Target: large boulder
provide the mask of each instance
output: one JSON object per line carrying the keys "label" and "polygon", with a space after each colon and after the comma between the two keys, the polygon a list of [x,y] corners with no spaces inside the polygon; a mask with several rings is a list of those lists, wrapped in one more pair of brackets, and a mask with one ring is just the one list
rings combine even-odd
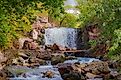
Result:
{"label": "large boulder", "polygon": [[43,52],[38,52],[36,55],[37,58],[46,60],[50,60],[51,58],[51,52],[45,51]]}
{"label": "large boulder", "polygon": [[82,64],[78,63],[73,63],[75,64],[69,63],[71,64],[68,63],[58,64],[58,68],[64,80],[68,79],[71,80],[86,80],[84,79],[88,80],[86,79],[93,80],[99,80],[97,79],[102,80],[100,79],[108,80],[110,76],[110,70],[107,63],[105,62],[99,61],[97,62],[96,60],[95,62],[85,63],[80,63]]}
{"label": "large boulder", "polygon": [[54,53],[56,54],[52,54],[51,57],[52,64],[64,63],[63,62],[65,61],[65,57],[64,54],[58,53]]}
{"label": "large boulder", "polygon": [[59,63],[58,66],[59,71],[62,76],[63,79],[66,80],[85,80],[85,78],[83,74],[81,73],[81,69],[79,70],[74,64],[68,63]]}
{"label": "large boulder", "polygon": [[87,67],[84,67],[84,69],[86,72],[90,72],[97,75],[102,73],[106,74],[110,73],[110,70],[107,63],[105,62],[99,61],[97,62],[93,62],[89,63]]}

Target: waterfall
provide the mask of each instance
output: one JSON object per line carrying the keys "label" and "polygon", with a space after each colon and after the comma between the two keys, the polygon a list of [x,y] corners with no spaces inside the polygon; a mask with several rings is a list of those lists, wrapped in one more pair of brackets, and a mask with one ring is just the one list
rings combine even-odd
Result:
{"label": "waterfall", "polygon": [[59,28],[49,28],[45,29],[45,36],[44,34],[45,41],[45,45],[53,45],[55,43],[60,46],[67,47],[73,49],[77,49],[78,46],[77,41],[79,29],[70,28],[66,28],[63,27]]}

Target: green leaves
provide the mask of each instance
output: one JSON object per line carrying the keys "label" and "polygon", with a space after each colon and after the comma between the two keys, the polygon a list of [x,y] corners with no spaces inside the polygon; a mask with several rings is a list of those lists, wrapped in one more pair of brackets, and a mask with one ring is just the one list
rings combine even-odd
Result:
{"label": "green leaves", "polygon": [[74,27],[78,28],[79,24],[78,26],[78,17],[77,16],[73,14],[72,14],[69,13],[65,14],[62,21],[61,26],[68,27]]}
{"label": "green leaves", "polygon": [[[109,1],[105,0],[77,0],[79,4],[77,7],[80,11],[82,13],[79,15],[81,26],[84,26],[91,23],[95,23],[95,22],[99,24],[99,28],[102,30],[102,34],[101,38],[106,41],[110,41],[110,47],[108,56],[109,55],[112,59],[112,57],[115,58],[119,55],[121,55],[121,49],[120,51],[121,47],[121,0],[107,0]],[[89,42],[93,45],[95,45],[96,42],[95,41],[91,41]]]}
{"label": "green leaves", "polygon": [[[3,0],[1,1],[0,2],[0,48],[9,47],[10,47],[12,42],[14,39],[20,37],[18,36],[23,36],[27,33],[26,32],[30,31],[32,23],[34,22],[36,16],[40,13],[45,9],[49,12],[51,13],[48,13],[54,16],[52,17],[59,16],[63,9],[63,1],[65,0]],[[54,10],[54,12],[51,12],[51,10]]]}

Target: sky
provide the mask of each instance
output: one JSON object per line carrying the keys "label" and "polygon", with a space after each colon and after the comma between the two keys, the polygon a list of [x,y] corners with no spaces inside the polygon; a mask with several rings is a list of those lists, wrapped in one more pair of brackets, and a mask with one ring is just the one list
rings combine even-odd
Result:
{"label": "sky", "polygon": [[65,5],[69,5],[76,6],[77,4],[76,0],[67,0],[65,3]]}

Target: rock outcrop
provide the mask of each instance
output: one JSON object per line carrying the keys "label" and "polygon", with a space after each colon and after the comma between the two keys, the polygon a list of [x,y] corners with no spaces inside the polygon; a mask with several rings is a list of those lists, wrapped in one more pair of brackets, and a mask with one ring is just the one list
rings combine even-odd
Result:
{"label": "rock outcrop", "polygon": [[62,64],[58,66],[60,72],[64,80],[68,80],[66,79],[73,80],[83,80],[99,78],[107,80],[110,78],[110,70],[107,63],[105,62],[100,61],[96,62],[84,63],[81,64],[77,63],[73,64],[69,64],[65,63],[67,64]]}

